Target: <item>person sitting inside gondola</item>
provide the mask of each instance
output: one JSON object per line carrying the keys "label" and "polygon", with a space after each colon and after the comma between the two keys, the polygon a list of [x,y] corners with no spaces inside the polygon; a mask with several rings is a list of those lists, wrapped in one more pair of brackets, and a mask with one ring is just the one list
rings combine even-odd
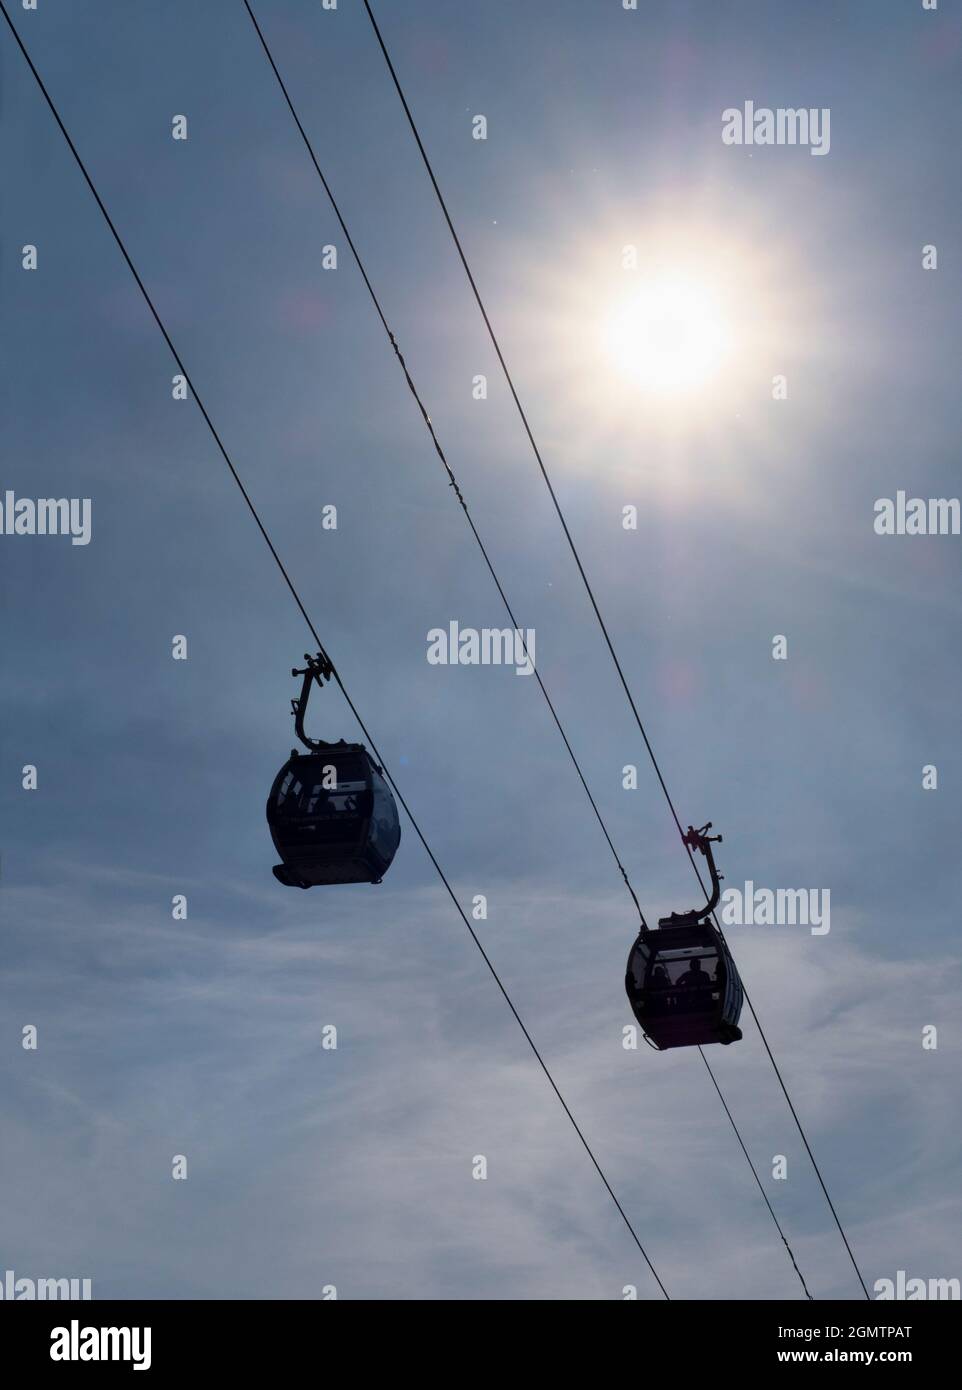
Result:
{"label": "person sitting inside gondola", "polygon": [[652,968],[650,983],[650,988],[653,992],[650,996],[650,1008],[653,1013],[666,1013],[670,1008],[673,1001],[669,993],[671,982],[669,975],[664,966],[657,964]]}
{"label": "person sitting inside gondola", "polygon": [[689,969],[682,974],[676,984],[681,987],[709,987],[712,980],[703,968],[699,957],[694,957],[689,964]]}
{"label": "person sitting inside gondola", "polygon": [[707,1006],[709,1000],[712,983],[712,979],[704,969],[699,958],[695,957],[690,961],[688,970],[681,975],[677,982],[678,987],[685,991],[684,1006],[689,1009],[699,1009]]}

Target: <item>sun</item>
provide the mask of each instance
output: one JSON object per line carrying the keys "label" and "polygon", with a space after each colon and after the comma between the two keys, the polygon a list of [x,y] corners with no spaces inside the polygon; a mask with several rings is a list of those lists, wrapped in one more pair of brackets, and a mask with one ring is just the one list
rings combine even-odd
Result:
{"label": "sun", "polygon": [[702,385],[720,368],[731,347],[731,336],[721,302],[707,287],[687,277],[668,274],[647,282],[611,309],[603,323],[603,336],[606,353],[620,371],[648,390],[665,394],[691,391]]}

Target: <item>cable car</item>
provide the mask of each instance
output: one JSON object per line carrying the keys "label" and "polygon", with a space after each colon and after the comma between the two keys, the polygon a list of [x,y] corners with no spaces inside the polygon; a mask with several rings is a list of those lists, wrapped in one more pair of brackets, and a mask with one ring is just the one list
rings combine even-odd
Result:
{"label": "cable car", "polygon": [[292,701],[296,735],[309,751],[294,750],[274,780],[267,804],[267,819],[274,845],[283,863],[273,866],[273,875],[284,885],[304,889],[314,886],[363,882],[380,883],[395,855],[401,837],[397,806],[381,769],[361,743],[327,743],[309,738],[304,731],[304,721],[311,684],[329,679],[334,670],[323,651],[315,658],[305,656],[306,668],[291,673],[304,678],[300,696]]}
{"label": "cable car", "polygon": [[684,913],[673,913],[659,920],[657,931],[643,926],[629,956],[626,974],[626,990],[634,1015],[651,1045],[658,1050],[712,1043],[727,1045],[743,1038],[738,1023],[743,1001],[743,988],[734,961],[722,936],[709,919],[720,897],[720,879],[710,845],[723,839],[707,835],[711,822],[697,831],[690,825],[683,842],[706,855],[712,880],[712,896],[703,908]]}

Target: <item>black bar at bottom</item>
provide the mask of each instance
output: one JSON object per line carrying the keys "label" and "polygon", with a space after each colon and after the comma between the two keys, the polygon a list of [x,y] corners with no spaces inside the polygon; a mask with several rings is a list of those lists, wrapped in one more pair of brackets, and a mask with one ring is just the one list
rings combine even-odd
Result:
{"label": "black bar at bottom", "polygon": [[547,1364],[589,1351],[582,1339],[590,1336],[591,1360],[612,1370],[624,1358],[625,1369],[713,1370],[729,1377],[743,1370],[763,1370],[770,1374],[795,1366],[846,1365],[935,1369],[950,1362],[953,1343],[959,1333],[959,1303],[879,1302],[752,1303],[748,1302],[588,1303],[557,1325],[546,1303],[492,1303],[481,1309],[470,1302],[342,1301],[178,1301],[0,1302],[0,1335],[5,1367],[16,1366],[17,1378],[34,1371],[68,1377],[84,1370],[146,1373],[162,1379],[198,1371],[251,1375],[267,1369],[324,1373],[336,1355],[341,1379],[352,1365],[367,1377],[377,1365],[394,1371],[456,1374],[467,1358],[473,1378],[489,1356],[493,1375],[536,1358],[541,1380]]}

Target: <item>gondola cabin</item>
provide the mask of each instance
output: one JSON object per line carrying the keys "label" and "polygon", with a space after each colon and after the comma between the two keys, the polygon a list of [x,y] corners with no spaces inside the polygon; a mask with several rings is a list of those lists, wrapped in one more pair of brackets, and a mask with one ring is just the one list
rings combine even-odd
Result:
{"label": "gondola cabin", "polygon": [[704,922],[690,926],[659,925],[659,930],[640,934],[633,947],[627,966],[626,987],[632,1010],[647,1037],[658,1050],[713,1043],[728,1044],[743,1037],[737,1024],[742,1004],[742,986],[729,952],[714,929]]}
{"label": "gondola cabin", "polygon": [[658,1050],[715,1043],[728,1044],[743,1037],[738,1023],[743,1001],[743,989],[735,963],[721,935],[707,919],[717,904],[720,886],[707,834],[710,824],[698,832],[689,827],[686,843],[706,854],[713,879],[713,894],[704,908],[662,918],[656,931],[644,927],[632,947],[626,970],[626,990],[631,1008],[648,1041]]}
{"label": "gondola cabin", "polygon": [[285,885],[298,887],[380,881],[393,860],[401,836],[395,801],[379,769],[362,745],[341,743],[319,752],[294,753],[275,778],[267,806],[267,817],[274,845],[283,862],[272,869],[276,878]]}
{"label": "gondola cabin", "polygon": [[316,657],[305,656],[306,668],[291,673],[304,678],[300,696],[292,701],[296,734],[308,752],[294,750],[274,780],[267,802],[267,818],[273,842],[282,862],[272,868],[274,876],[284,885],[306,889],[314,886],[356,883],[379,883],[392,862],[400,841],[400,823],[394,798],[381,769],[362,744],[344,742],[328,743],[310,738],[304,731],[304,718],[311,687],[331,678],[334,669],[323,651]]}

